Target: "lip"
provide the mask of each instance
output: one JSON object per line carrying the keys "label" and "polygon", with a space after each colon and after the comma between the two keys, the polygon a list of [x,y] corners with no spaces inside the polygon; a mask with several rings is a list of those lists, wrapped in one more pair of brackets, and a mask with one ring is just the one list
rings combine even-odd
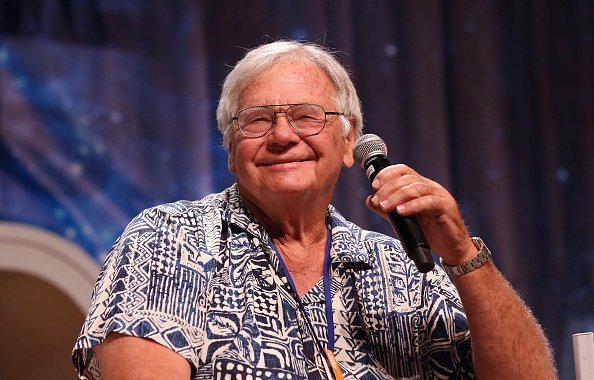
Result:
{"label": "lip", "polygon": [[258,166],[263,166],[268,167],[275,166],[279,166],[283,165],[287,166],[293,164],[299,164],[310,161],[312,161],[308,159],[280,159],[282,160],[277,160],[265,161],[261,163],[258,164]]}

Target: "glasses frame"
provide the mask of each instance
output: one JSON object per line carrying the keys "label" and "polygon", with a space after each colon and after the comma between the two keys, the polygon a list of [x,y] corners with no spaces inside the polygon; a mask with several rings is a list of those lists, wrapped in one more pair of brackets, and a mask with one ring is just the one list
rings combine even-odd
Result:
{"label": "glasses frame", "polygon": [[[313,103],[292,103],[288,104],[260,105],[243,108],[239,111],[236,116],[232,117],[232,121],[245,138],[259,138],[269,133],[276,124],[278,114],[285,114],[288,123],[294,131],[303,136],[313,136],[319,134],[325,127],[328,121],[327,115],[334,115],[345,116],[346,113],[334,111],[326,111],[321,105]],[[301,131],[294,125],[292,119],[287,115],[290,109],[296,106],[301,106],[303,105],[318,106],[324,113],[324,123],[318,132],[308,134]],[[241,113],[252,108],[268,108],[274,112],[274,117],[268,129],[260,134],[255,135],[253,134],[247,135],[241,127],[240,127],[238,118]],[[288,107],[282,111],[277,111],[272,107]]]}

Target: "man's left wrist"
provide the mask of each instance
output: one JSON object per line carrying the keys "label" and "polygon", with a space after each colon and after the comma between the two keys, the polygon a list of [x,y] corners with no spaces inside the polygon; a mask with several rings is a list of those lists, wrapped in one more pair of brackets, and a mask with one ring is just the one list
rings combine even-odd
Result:
{"label": "man's left wrist", "polygon": [[478,251],[476,255],[472,259],[468,260],[460,265],[449,265],[442,260],[441,261],[442,266],[444,270],[448,275],[452,276],[460,276],[472,272],[481,267],[488,262],[492,261],[492,257],[491,253],[481,238],[477,237],[474,237],[470,239]]}

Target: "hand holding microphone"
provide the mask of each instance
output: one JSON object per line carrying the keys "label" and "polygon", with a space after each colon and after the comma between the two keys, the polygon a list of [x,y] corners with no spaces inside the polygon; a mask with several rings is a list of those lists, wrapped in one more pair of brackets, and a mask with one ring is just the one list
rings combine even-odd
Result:
{"label": "hand holding microphone", "polygon": [[[407,216],[403,216],[394,211],[388,211],[387,215],[402,244],[407,255],[415,264],[420,272],[425,273],[431,271],[435,265],[431,255],[429,245],[415,215]],[[387,148],[383,140],[374,134],[367,134],[360,137],[356,142],[354,148],[354,156],[355,162],[364,168],[367,176],[372,184],[378,173],[390,165],[387,155]]]}

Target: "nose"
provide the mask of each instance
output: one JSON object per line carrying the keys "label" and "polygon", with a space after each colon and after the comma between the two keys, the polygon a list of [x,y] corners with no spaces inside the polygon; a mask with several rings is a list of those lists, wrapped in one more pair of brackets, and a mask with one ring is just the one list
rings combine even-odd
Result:
{"label": "nose", "polygon": [[300,136],[290,123],[287,115],[285,111],[278,111],[276,115],[271,133],[270,134],[272,142],[277,143],[288,143],[297,142],[300,140]]}

